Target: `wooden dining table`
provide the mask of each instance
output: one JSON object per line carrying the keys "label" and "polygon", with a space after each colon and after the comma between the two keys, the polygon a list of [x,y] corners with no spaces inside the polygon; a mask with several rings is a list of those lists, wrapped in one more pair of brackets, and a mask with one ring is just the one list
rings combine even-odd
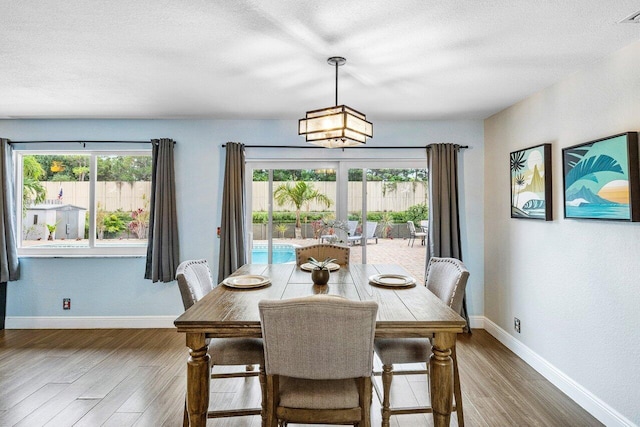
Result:
{"label": "wooden dining table", "polygon": [[451,351],[456,341],[456,335],[464,330],[465,320],[451,309],[421,284],[413,287],[398,288],[386,287],[370,284],[369,277],[378,274],[409,274],[403,267],[393,264],[352,264],[331,273],[329,283],[324,286],[313,285],[309,273],[294,264],[246,264],[232,275],[262,275],[270,278],[271,284],[260,288],[237,289],[219,285],[174,321],[179,333],[186,333],[186,344],[189,349],[187,364],[187,406],[191,427],[205,427],[210,396],[210,359],[208,353],[207,338],[234,337],[261,337],[261,331],[258,302],[264,299],[284,299],[319,294],[332,294],[355,300],[373,300],[379,304],[375,334],[379,338],[433,337],[433,350],[429,363],[430,373],[429,377],[434,423],[436,427],[449,425],[453,398],[452,387],[452,366]]}

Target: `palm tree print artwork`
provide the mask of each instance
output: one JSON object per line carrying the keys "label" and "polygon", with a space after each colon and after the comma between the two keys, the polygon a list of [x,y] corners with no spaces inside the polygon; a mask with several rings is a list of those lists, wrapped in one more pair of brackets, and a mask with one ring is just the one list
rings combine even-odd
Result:
{"label": "palm tree print artwork", "polygon": [[638,146],[637,133],[631,132],[563,149],[564,198],[565,218],[615,219],[636,221],[640,219],[640,212],[634,207],[638,202],[640,188],[638,184]]}
{"label": "palm tree print artwork", "polygon": [[548,220],[552,220],[551,197],[551,154],[550,143],[537,146],[510,153],[511,199],[511,217]]}

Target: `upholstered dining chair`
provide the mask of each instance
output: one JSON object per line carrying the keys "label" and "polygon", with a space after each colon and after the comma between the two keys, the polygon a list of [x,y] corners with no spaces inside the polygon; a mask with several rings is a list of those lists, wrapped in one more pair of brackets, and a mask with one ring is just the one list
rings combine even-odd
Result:
{"label": "upholstered dining chair", "polygon": [[296,248],[296,262],[298,266],[308,262],[309,258],[312,257],[318,261],[322,261],[328,258],[334,258],[336,263],[342,266],[345,266],[349,264],[350,248],[345,246],[333,244],[315,244]]}
{"label": "upholstered dining chair", "polygon": [[409,220],[407,223],[409,234],[409,239],[408,246],[409,244],[413,247],[416,238],[420,238],[422,243],[424,243],[424,239],[427,237],[427,233],[423,231],[416,231],[416,229],[415,225],[413,221]]}
{"label": "upholstered dining chair", "polygon": [[[390,408],[390,392],[392,379],[394,374],[393,364],[426,363],[426,370],[396,371],[395,374],[428,374],[429,360],[432,349],[431,340],[427,338],[408,338],[388,339],[376,339],[374,344],[375,350],[383,365],[382,378],[383,387],[382,406],[382,427],[389,426],[389,416],[396,414],[419,413],[432,413],[432,407],[402,408]],[[434,257],[430,259],[427,271],[426,284],[427,288],[457,313],[462,311],[462,300],[464,295],[469,272],[462,262],[453,258],[440,258]],[[453,361],[455,410],[460,427],[464,427],[463,407],[457,360],[456,350],[454,345],[451,356]],[[379,398],[380,397],[379,389],[375,388]]]}
{"label": "upholstered dining chair", "polygon": [[259,307],[265,352],[265,365],[267,377],[267,427],[273,427],[295,423],[351,424],[363,427],[370,427],[370,411],[372,392],[373,343],[378,305],[373,301],[354,301],[331,295],[313,295],[315,296],[281,300],[264,300],[259,302]]}
{"label": "upholstered dining chair", "polygon": [[[212,371],[211,379],[242,377],[259,376],[262,393],[262,401],[261,408],[246,408],[226,410],[213,410],[208,412],[207,418],[216,418],[251,415],[262,415],[263,420],[266,414],[263,410],[266,400],[263,343],[261,339],[247,338],[214,338],[208,340],[208,345]],[[177,268],[176,277],[181,294],[185,311],[189,308],[214,288],[209,267],[205,259],[183,261]],[[226,366],[245,365],[245,370],[240,372],[222,373],[212,373],[215,365]],[[185,399],[185,408],[183,426],[189,425]],[[259,372],[254,371],[252,365],[260,365]]]}

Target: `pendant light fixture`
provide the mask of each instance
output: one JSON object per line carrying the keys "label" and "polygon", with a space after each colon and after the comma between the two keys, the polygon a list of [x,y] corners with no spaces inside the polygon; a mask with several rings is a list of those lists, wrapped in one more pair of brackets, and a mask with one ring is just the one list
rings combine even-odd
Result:
{"label": "pendant light fixture", "polygon": [[335,96],[335,106],[306,112],[305,118],[299,120],[299,135],[305,135],[306,141],[312,144],[328,148],[340,148],[365,145],[367,137],[372,138],[373,134],[373,124],[367,121],[365,115],[345,105],[338,105],[338,67],[346,64],[346,59],[342,57],[331,57],[326,61],[335,67],[335,79],[336,83]]}

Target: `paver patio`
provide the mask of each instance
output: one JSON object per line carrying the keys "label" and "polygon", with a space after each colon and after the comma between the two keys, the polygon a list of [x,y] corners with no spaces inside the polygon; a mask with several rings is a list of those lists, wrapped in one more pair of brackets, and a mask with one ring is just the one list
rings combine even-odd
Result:
{"label": "paver patio", "polygon": [[[401,265],[416,279],[417,283],[424,283],[424,277],[426,262],[426,247],[421,244],[420,240],[415,241],[413,247],[408,245],[409,239],[398,239],[378,238],[378,244],[371,240],[366,246],[366,260],[368,264],[387,264],[391,263]],[[274,244],[291,244],[305,246],[319,243],[319,240],[310,238],[304,239],[294,239],[280,238],[272,240]],[[354,244],[351,248],[350,263],[362,263],[363,256],[363,246]],[[261,243],[266,244],[266,241],[259,241],[257,240],[253,242],[257,244]]]}

